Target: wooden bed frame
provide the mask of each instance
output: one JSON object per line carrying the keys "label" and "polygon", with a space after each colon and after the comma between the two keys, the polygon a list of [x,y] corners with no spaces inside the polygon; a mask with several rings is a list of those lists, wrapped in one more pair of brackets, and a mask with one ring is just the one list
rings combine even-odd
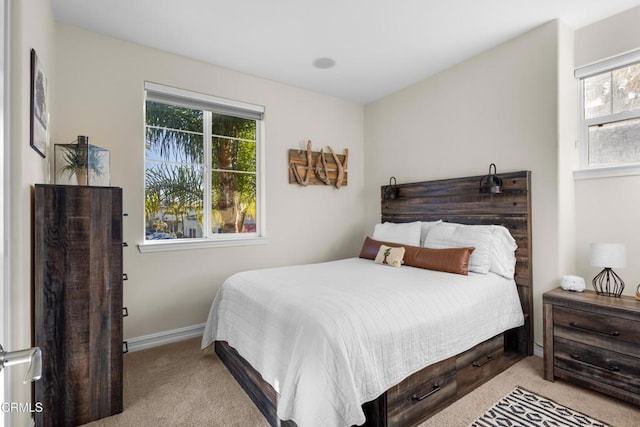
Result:
{"label": "wooden bed frame", "polygon": [[[481,176],[439,180],[396,185],[400,193],[394,200],[384,200],[382,196],[387,186],[381,187],[381,220],[392,222],[429,221],[440,220],[468,224],[491,224],[502,225],[508,228],[518,244],[515,279],[525,318],[525,324],[492,338],[461,354],[425,368],[388,390],[375,400],[363,404],[367,427],[403,427],[416,425],[471,391],[525,357],[533,354],[533,302],[531,248],[531,200],[530,193],[531,179],[529,170],[500,174],[503,181],[502,193],[492,194],[479,194]],[[215,341],[215,352],[272,426],[296,427],[295,422],[279,420],[276,413],[277,394],[252,366],[225,342]]]}

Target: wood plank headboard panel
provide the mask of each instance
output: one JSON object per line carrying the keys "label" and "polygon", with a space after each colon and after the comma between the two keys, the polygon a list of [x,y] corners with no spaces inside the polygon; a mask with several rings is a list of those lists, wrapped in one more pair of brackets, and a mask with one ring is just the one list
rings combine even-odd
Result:
{"label": "wood plank headboard panel", "polygon": [[503,181],[502,194],[480,194],[479,189],[482,176],[478,176],[399,184],[399,197],[392,200],[386,200],[382,197],[387,186],[381,186],[381,221],[396,222],[427,221],[441,220],[466,224],[491,224],[502,225],[508,228],[518,244],[516,255],[516,274],[515,278],[526,319],[526,323],[518,337],[518,346],[527,354],[533,354],[533,320],[532,316],[533,306],[532,278],[531,199],[530,191],[531,185],[531,171],[525,171],[498,174]]}

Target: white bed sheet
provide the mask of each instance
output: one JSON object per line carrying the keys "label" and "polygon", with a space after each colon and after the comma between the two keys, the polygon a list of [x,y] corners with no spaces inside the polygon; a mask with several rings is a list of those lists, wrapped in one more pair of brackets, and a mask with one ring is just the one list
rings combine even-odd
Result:
{"label": "white bed sheet", "polygon": [[365,420],[360,404],[374,399],[411,374],[429,365],[462,352],[506,330],[524,324],[515,282],[491,273],[486,275],[471,273],[466,276],[408,267],[395,268],[359,258],[351,258],[332,262],[241,272],[227,279],[212,304],[202,342],[203,349],[216,340],[226,341],[248,361],[278,393],[277,414],[283,420],[293,420],[301,427],[342,427],[362,424]]}

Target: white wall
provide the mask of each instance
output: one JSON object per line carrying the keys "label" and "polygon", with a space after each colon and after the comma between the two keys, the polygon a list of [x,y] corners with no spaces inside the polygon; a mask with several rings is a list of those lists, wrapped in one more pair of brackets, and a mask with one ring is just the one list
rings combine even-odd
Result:
{"label": "white wall", "polygon": [[[130,215],[125,221],[124,236],[130,247],[125,249],[124,268],[130,279],[125,284],[124,299],[130,315],[125,320],[125,339],[188,326],[204,322],[214,296],[225,278],[236,271],[282,265],[313,262],[356,256],[362,244],[364,188],[363,107],[359,105],[221,68],[164,52],[121,41],[58,23],[56,27],[56,85],[52,140],[57,143],[70,143],[79,135],[88,135],[94,144],[111,150],[111,185],[123,187],[125,211]],[[267,245],[204,249],[140,255],[135,246],[144,239],[143,197],[144,181],[143,84],[145,80],[218,96],[265,106],[266,136],[266,191],[267,229],[269,241]],[[288,183],[288,149],[303,148],[307,139],[311,139],[316,150],[329,144],[340,153],[345,147],[350,149],[348,185],[339,190],[326,186],[303,187]]]}
{"label": "white wall", "polygon": [[[32,281],[31,266],[31,193],[33,184],[47,181],[47,162],[29,146],[30,131],[30,49],[35,49],[51,84],[54,80],[53,60],[55,55],[53,43],[53,17],[48,0],[13,0],[9,3],[10,13],[10,69],[9,146],[10,170],[9,195],[10,209],[9,252],[11,261],[10,270],[9,294],[11,326],[8,342],[3,343],[6,350],[18,350],[31,347],[31,285]],[[24,366],[17,366],[6,373],[14,377],[12,395],[7,396],[14,401],[27,402],[31,401],[31,384],[23,385],[21,380],[24,376]],[[17,426],[28,426],[30,418],[30,413],[12,413],[13,418],[8,424]]]}
{"label": "white wall", "polygon": [[[640,175],[623,177],[576,180],[576,242],[575,246],[576,258],[576,274],[583,276],[591,289],[590,281],[601,269],[589,265],[589,250],[591,242],[614,242],[625,243],[627,248],[627,268],[614,269],[626,283],[624,294],[633,296],[640,280],[640,264],[633,261],[640,258],[640,227],[638,223],[638,212],[640,212]],[[585,65],[636,49],[640,48],[640,6],[575,31],[575,63],[577,67]]]}
{"label": "white wall", "polygon": [[618,14],[579,29],[575,30],[575,64],[577,68],[586,65],[623,53],[640,48],[640,31],[638,28],[638,22],[640,22],[640,6],[638,6]]}
{"label": "white wall", "polygon": [[566,274],[574,274],[576,257],[575,250],[575,187],[573,177],[573,171],[579,162],[579,150],[576,144],[578,130],[577,126],[578,88],[574,75],[574,31],[565,25],[560,24],[558,38],[558,84],[557,88],[558,108],[558,161],[557,165],[558,185],[558,237],[559,276]]}
{"label": "white wall", "polygon": [[365,107],[366,179],[366,233],[379,221],[379,189],[393,174],[401,183],[463,176],[487,174],[490,162],[496,163],[498,172],[532,170],[534,321],[536,341],[542,343],[541,293],[557,286],[557,280],[569,259],[560,256],[571,237],[560,226],[559,211],[560,177],[558,173],[559,153],[559,139],[572,138],[570,130],[558,126],[558,114],[567,110],[566,100],[559,98],[561,81],[558,75],[558,64],[566,62],[572,53],[570,35],[563,25],[555,20],[432,77]]}

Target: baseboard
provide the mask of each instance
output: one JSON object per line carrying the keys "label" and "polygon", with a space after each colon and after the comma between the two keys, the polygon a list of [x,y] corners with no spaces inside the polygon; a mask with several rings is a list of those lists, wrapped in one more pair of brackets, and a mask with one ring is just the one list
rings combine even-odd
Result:
{"label": "baseboard", "polygon": [[543,347],[537,343],[534,342],[534,346],[533,351],[534,349],[534,355],[540,357],[544,357],[544,354]]}
{"label": "baseboard", "polygon": [[126,340],[129,352],[133,352],[181,341],[202,336],[204,331],[205,325],[204,323],[176,329],[133,338]]}
{"label": "baseboard", "polygon": [[[202,336],[204,331],[205,325],[204,323],[176,329],[147,335],[126,340],[129,352],[133,352],[181,341]],[[542,346],[534,342],[534,356],[543,357],[544,353]]]}

